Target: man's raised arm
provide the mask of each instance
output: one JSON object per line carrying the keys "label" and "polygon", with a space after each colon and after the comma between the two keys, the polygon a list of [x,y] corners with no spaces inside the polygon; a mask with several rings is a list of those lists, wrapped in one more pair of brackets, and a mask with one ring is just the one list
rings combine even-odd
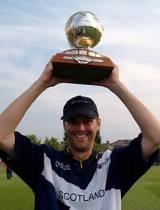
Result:
{"label": "man's raised arm", "polygon": [[58,84],[63,82],[67,82],[68,81],[55,77],[54,78],[54,73],[52,64],[53,63],[49,62],[43,72],[39,79],[35,81],[31,87],[29,88],[21,95],[10,104],[0,115],[0,149],[2,150],[11,157],[14,157],[14,145],[15,143],[14,132],[19,123],[23,117],[25,113],[38,96],[45,90],[49,87],[54,86]]}
{"label": "man's raised arm", "polygon": [[147,108],[142,102],[133,95],[123,83],[119,80],[119,75],[118,68],[116,65],[111,75],[108,79],[101,80],[100,82],[94,84],[105,87],[109,89],[115,94],[117,95],[127,108],[131,114],[138,125],[143,135],[142,140],[142,150],[144,159],[146,159],[159,147],[160,143],[160,122]]}

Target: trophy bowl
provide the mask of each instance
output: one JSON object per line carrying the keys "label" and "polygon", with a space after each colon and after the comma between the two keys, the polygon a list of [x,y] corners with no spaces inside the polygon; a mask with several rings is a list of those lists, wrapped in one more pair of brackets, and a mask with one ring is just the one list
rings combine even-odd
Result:
{"label": "trophy bowl", "polygon": [[66,35],[71,46],[77,48],[84,48],[89,47],[91,48],[95,46],[100,40],[103,33],[103,27],[99,20],[96,17],[94,14],[88,11],[80,11],[82,12],[78,12],[71,16],[67,22],[66,25],[65,29]]}
{"label": "trophy bowl", "polygon": [[69,50],[65,50],[64,52],[58,53],[53,57],[52,61],[55,73],[56,76],[64,78],[68,78],[72,79],[76,83],[88,83],[91,81],[97,81],[107,77],[110,75],[114,66],[112,62],[108,57],[104,56],[97,52],[90,49],[95,46],[96,46],[101,39],[103,32],[103,27],[98,18],[92,13],[88,11],[81,11],[72,15],[68,20],[65,27],[65,32],[68,39],[69,44],[72,48]]}

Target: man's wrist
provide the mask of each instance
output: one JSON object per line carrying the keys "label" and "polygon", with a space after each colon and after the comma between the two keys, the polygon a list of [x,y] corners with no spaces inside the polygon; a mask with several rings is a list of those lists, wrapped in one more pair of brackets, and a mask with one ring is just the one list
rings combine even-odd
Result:
{"label": "man's wrist", "polygon": [[36,89],[37,89],[41,92],[42,92],[48,88],[48,85],[44,82],[41,80],[39,79],[35,81],[33,85],[34,85]]}
{"label": "man's wrist", "polygon": [[112,92],[116,94],[117,94],[121,91],[123,90],[124,86],[125,85],[121,82],[119,80],[118,82],[107,85],[107,88]]}

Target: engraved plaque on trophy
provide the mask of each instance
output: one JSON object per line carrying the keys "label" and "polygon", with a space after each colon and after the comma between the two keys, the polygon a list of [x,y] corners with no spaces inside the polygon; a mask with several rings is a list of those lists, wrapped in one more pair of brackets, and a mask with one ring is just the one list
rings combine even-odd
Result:
{"label": "engraved plaque on trophy", "polygon": [[114,65],[108,57],[104,56],[99,53],[90,49],[93,47],[99,42],[103,33],[103,27],[100,22],[92,12],[86,11],[81,11],[72,15],[67,22],[65,29],[66,35],[70,44],[72,48],[63,52],[58,53],[52,58],[53,68],[54,66],[55,75],[62,78],[71,78],[76,83],[87,83],[90,81],[97,81],[107,77],[111,74],[113,67],[114,69]]}

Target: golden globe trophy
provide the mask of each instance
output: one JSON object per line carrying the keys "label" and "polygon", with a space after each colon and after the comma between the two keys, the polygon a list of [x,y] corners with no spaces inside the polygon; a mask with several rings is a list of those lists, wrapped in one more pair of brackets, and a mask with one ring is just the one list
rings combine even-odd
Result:
{"label": "golden globe trophy", "polygon": [[86,11],[81,11],[72,15],[67,22],[65,28],[66,35],[70,44],[72,49],[64,51],[65,52],[58,53],[52,58],[53,68],[54,66],[55,75],[62,78],[71,78],[76,83],[88,83],[91,81],[97,81],[107,77],[111,74],[113,67],[114,69],[114,65],[109,58],[91,50],[91,48],[95,46],[100,40],[103,33],[103,27],[100,22],[92,12]]}

